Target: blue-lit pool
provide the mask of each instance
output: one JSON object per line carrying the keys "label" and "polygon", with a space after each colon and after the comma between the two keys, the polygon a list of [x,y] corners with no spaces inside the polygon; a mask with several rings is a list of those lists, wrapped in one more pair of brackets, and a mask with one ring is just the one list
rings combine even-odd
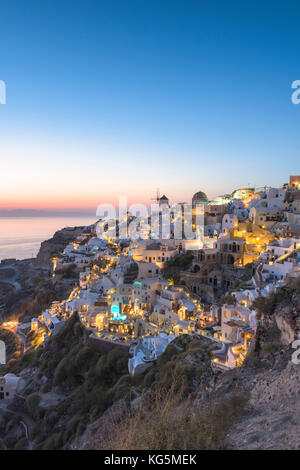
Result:
{"label": "blue-lit pool", "polygon": [[127,315],[124,315],[120,313],[120,311],[119,306],[115,305],[114,304],[111,308],[112,319],[118,321],[125,321],[127,317]]}
{"label": "blue-lit pool", "polygon": [[127,315],[124,315],[120,313],[113,313],[112,311],[112,319],[114,320],[121,321],[125,321],[127,317]]}

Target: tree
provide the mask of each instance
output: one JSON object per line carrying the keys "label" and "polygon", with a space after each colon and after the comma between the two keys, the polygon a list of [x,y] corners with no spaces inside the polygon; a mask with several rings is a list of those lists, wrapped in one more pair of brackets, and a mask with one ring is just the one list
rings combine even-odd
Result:
{"label": "tree", "polygon": [[221,304],[234,305],[236,304],[236,297],[233,295],[223,295],[221,298]]}

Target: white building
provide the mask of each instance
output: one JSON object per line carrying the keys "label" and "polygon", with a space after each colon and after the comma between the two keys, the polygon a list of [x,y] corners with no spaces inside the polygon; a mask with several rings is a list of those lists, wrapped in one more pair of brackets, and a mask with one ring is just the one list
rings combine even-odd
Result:
{"label": "white building", "polygon": [[285,198],[285,194],[286,190],[282,188],[268,188],[265,193],[264,197],[261,202],[262,204],[266,201],[266,207],[271,208],[277,208],[281,209]]}
{"label": "white building", "polygon": [[160,333],[159,335],[152,337],[146,337],[135,346],[131,348],[130,352],[133,354],[133,357],[129,359],[128,366],[129,371],[130,375],[135,375],[143,373],[146,369],[150,367],[153,363],[165,350],[170,343],[175,339],[175,335],[168,335],[165,333]]}
{"label": "white building", "polygon": [[271,208],[257,207],[252,207],[249,214],[249,219],[252,223],[257,225],[263,228],[267,228],[267,229],[271,227],[277,222],[281,220],[281,217],[282,213],[277,207],[272,209]]}
{"label": "white building", "polygon": [[267,250],[275,259],[293,252],[296,249],[300,248],[300,240],[295,238],[284,238],[279,240],[278,240],[268,245],[267,246]]}
{"label": "white building", "polygon": [[288,274],[293,271],[294,265],[295,263],[291,261],[283,261],[283,262],[264,264],[261,271],[262,277],[264,281],[275,280],[280,280],[284,279],[287,275]]}
{"label": "white building", "polygon": [[24,381],[19,377],[18,377],[11,373],[7,373],[4,377],[0,377],[0,401],[3,400],[10,400],[14,398],[15,394],[19,392],[23,387],[24,385]]}
{"label": "white building", "polygon": [[142,261],[150,263],[156,263],[160,268],[164,266],[164,263],[170,259],[178,253],[177,249],[172,248],[164,243],[154,243],[152,240],[149,244],[148,240],[147,242],[142,242],[138,244],[138,247],[133,249],[132,252],[133,259],[137,261]]}
{"label": "white building", "polygon": [[222,341],[235,343],[240,341],[241,337],[244,327],[248,325],[251,329],[256,330],[256,311],[250,309],[240,304],[236,305],[223,305],[222,308],[221,333],[222,337]]}
{"label": "white building", "polygon": [[237,226],[238,224],[238,217],[234,214],[226,214],[223,216],[222,223],[222,233],[226,233],[228,230],[233,228]]}
{"label": "white building", "polygon": [[[59,320],[55,315],[52,315],[49,311],[45,311],[38,317],[39,322],[46,326],[48,329],[52,334],[56,334],[61,328],[63,326],[64,322]],[[30,325],[33,327],[34,325],[35,324]]]}

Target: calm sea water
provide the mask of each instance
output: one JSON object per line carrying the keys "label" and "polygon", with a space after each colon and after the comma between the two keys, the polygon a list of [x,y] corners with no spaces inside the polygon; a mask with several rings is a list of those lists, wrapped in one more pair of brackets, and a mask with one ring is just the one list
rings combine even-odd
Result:
{"label": "calm sea water", "polygon": [[87,217],[40,217],[0,218],[0,260],[7,258],[12,258],[23,259],[35,257],[40,247],[41,242],[52,237],[56,231],[65,227],[72,226],[90,225],[96,221],[96,218],[85,216]]}

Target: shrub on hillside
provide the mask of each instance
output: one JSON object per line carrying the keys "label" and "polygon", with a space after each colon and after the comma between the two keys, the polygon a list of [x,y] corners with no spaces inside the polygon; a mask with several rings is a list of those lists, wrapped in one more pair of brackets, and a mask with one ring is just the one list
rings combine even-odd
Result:
{"label": "shrub on hillside", "polygon": [[33,394],[28,395],[26,399],[26,403],[28,408],[30,412],[33,412],[37,410],[40,401],[40,397],[39,394],[35,393],[31,393]]}
{"label": "shrub on hillside", "polygon": [[149,397],[143,396],[139,409],[122,422],[108,423],[109,432],[98,436],[100,448],[110,450],[134,450],[138,449],[147,450],[209,450],[222,448],[225,436],[231,426],[241,418],[247,409],[247,398],[240,394],[234,393],[217,404],[210,404],[207,408],[202,410],[194,406],[190,399],[182,402],[183,396],[180,384],[176,378],[168,390],[162,388],[157,390]]}
{"label": "shrub on hillside", "polygon": [[234,305],[236,304],[236,297],[233,295],[223,295],[220,300],[221,304]]}
{"label": "shrub on hillside", "polygon": [[255,299],[253,303],[254,308],[260,315],[264,315],[268,316],[273,315],[277,306],[281,303],[286,302],[290,302],[293,290],[289,287],[283,287],[274,292],[273,292],[266,297],[261,296]]}
{"label": "shrub on hillside", "polygon": [[272,341],[270,342],[264,343],[262,346],[262,352],[268,354],[272,354],[280,351],[282,348],[283,347],[281,343],[276,341]]}
{"label": "shrub on hillside", "polygon": [[66,380],[68,376],[69,362],[67,356],[60,361],[55,370],[54,377],[54,385],[59,385],[64,381]]}

